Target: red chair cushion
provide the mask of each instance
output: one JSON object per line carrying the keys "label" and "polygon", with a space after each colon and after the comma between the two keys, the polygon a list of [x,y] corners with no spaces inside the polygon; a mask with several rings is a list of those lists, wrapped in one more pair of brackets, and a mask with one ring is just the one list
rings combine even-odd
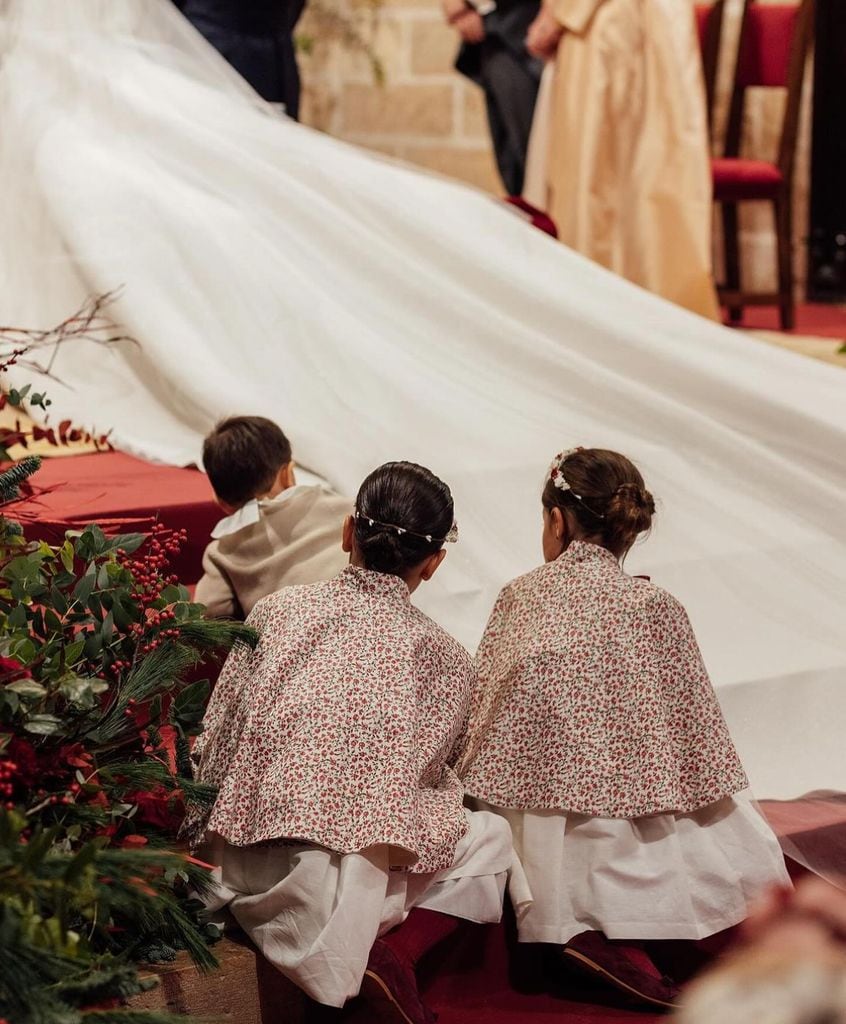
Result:
{"label": "red chair cushion", "polygon": [[747,199],[770,199],[776,196],[783,182],[783,176],[774,164],[764,161],[735,158],[718,158],[711,161],[714,187],[714,199],[718,201],[735,201]]}
{"label": "red chair cushion", "polygon": [[791,53],[799,10],[798,4],[754,4],[749,8],[743,39],[743,47],[738,59],[737,80],[741,87],[763,86],[768,87],[787,87]]}

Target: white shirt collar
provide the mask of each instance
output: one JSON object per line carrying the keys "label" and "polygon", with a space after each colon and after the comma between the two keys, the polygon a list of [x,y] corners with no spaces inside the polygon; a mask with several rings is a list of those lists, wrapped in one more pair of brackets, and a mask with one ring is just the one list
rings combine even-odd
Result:
{"label": "white shirt collar", "polygon": [[313,489],[314,485],[298,484],[290,488],[285,489],[273,498],[261,499],[252,499],[234,513],[220,520],[212,531],[211,538],[216,539],[230,535],[260,521],[262,508],[271,506],[275,507],[306,491]]}

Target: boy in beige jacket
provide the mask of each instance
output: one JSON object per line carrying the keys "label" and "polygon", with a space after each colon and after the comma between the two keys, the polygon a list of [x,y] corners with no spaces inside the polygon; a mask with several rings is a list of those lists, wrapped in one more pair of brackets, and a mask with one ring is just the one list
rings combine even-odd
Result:
{"label": "boy in beige jacket", "polygon": [[203,558],[204,574],[196,588],[195,600],[206,605],[208,616],[245,618],[259,599],[285,586],[317,582],[331,578],[343,569],[348,560],[340,545],[343,519],[352,512],[351,502],[320,486],[296,484],[290,443],[276,423],[262,417],[237,416],[221,421],[204,441],[203,462],[217,499],[226,516],[215,528]]}

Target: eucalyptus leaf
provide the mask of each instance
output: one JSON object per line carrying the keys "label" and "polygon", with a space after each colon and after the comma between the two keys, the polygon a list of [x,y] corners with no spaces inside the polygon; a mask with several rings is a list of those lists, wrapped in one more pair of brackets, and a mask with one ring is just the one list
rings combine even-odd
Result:
{"label": "eucalyptus leaf", "polygon": [[64,721],[60,718],[51,714],[40,714],[34,715],[25,722],[23,727],[28,732],[39,735],[53,735],[63,731]]}
{"label": "eucalyptus leaf", "polygon": [[47,690],[43,685],[32,679],[22,679],[5,685],[5,689],[28,699],[38,699],[42,698],[47,694]]}
{"label": "eucalyptus leaf", "polygon": [[96,704],[95,695],[108,688],[106,683],[101,680],[71,676],[62,680],[59,686],[59,691],[70,703],[84,710],[93,708]]}

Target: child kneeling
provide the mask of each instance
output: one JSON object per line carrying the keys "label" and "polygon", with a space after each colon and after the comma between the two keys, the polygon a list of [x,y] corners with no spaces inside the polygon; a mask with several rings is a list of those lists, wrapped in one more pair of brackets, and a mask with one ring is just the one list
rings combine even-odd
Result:
{"label": "child kneeling", "polygon": [[544,565],[505,586],[492,613],[477,656],[478,683],[466,747],[458,767],[474,806],[494,810],[512,824],[516,859],[509,885],[521,942],[558,944],[570,962],[651,1004],[674,1004],[678,989],[652,962],[639,940],[700,939],[740,923],[753,901],[773,883],[789,884],[779,843],[748,794],[748,783],[707,674],[685,611],[675,598],[648,580],[627,575],[619,564],[639,534],[649,529],[655,505],[637,468],[621,454],[597,449],[574,449],[555,458],[542,492]]}
{"label": "child kneeling", "polygon": [[[205,856],[218,866],[219,888],[211,908],[227,907],[271,963],[318,1002],[338,1007],[362,988],[366,999],[387,1001],[400,1018],[422,1024],[434,1019],[418,997],[413,969],[416,958],[455,927],[454,917],[480,922],[499,921],[507,872],[513,857],[509,827],[500,816],[463,808],[463,788],[449,764],[466,721],[474,677],[471,660],[459,644],[411,603],[411,593],[435,573],[456,533],[450,489],[427,470],[409,463],[390,463],[366,478],[342,533],[351,564],[330,582],[286,588],[258,602],[248,621],[261,635],[256,651],[232,653],[214,690],[196,750],[201,780],[219,787],[215,804],[206,818],[191,823],[194,834],[205,833]],[[412,921],[381,943],[376,938],[403,922],[414,907],[417,932],[408,933]]]}
{"label": "child kneeling", "polygon": [[206,606],[207,616],[245,618],[259,599],[285,586],[312,583],[328,579],[340,572],[346,562],[339,543],[341,526],[352,504],[320,484],[297,484],[291,446],[283,431],[269,419],[253,416],[236,416],[223,421],[205,438],[202,460],[218,503],[227,516],[216,525],[203,557],[204,574],[197,585],[195,599]]}

